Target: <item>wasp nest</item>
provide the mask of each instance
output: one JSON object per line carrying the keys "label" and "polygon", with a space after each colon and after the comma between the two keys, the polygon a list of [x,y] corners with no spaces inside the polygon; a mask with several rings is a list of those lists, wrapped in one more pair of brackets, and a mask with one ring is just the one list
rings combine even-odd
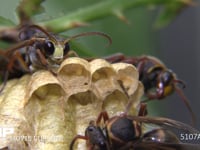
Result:
{"label": "wasp nest", "polygon": [[[111,64],[101,59],[97,59],[90,62],[80,58],[68,58],[62,63],[57,71],[57,76],[45,70],[38,71],[31,75],[25,75],[21,78],[8,81],[7,85],[0,97],[0,125],[4,132],[1,137],[0,148],[7,146],[11,149],[32,150],[53,150],[57,149],[62,150],[67,150],[73,138],[78,134],[84,135],[85,130],[91,120],[96,120],[97,116],[102,110],[106,110],[111,117],[124,111],[127,103],[130,100],[134,101],[129,113],[135,115],[137,112],[136,108],[139,103],[140,98],[143,93],[143,88],[141,84],[138,80],[139,75],[135,68],[131,65],[122,63]],[[78,140],[76,145],[78,149],[84,150],[86,148],[84,140]]]}

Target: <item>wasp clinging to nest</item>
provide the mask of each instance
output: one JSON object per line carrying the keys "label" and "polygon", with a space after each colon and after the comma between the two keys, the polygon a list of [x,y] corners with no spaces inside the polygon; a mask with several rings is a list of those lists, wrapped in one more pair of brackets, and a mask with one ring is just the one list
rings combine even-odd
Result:
{"label": "wasp clinging to nest", "polygon": [[54,74],[53,69],[58,67],[64,59],[68,57],[76,52],[70,51],[69,41],[76,38],[83,36],[93,35],[97,35],[102,36],[108,39],[111,44],[111,38],[107,35],[103,33],[99,32],[87,32],[72,36],[66,39],[64,39],[48,32],[44,29],[37,25],[30,25],[26,26],[20,31],[19,36],[20,41],[12,47],[6,50],[2,50],[0,54],[1,59],[0,60],[1,64],[0,72],[3,79],[3,84],[0,90],[1,93],[4,88],[7,80],[13,78],[19,77],[26,73],[31,73],[39,69],[46,69],[50,71]]}

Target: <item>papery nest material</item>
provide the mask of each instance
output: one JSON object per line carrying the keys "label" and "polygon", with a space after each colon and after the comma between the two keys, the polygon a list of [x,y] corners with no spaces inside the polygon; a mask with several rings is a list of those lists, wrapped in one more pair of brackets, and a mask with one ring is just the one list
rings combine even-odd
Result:
{"label": "papery nest material", "polygon": [[[139,80],[139,76],[135,67],[129,64],[121,63],[111,64],[102,59],[97,59],[90,62],[80,58],[75,57],[66,59],[60,66],[57,71],[57,76],[55,76],[51,73],[49,71],[43,70],[38,71],[31,75],[25,75],[21,78],[8,81],[7,85],[0,97],[0,127],[14,127],[14,133],[7,136],[7,138],[3,138],[0,147],[8,146],[12,150],[14,149],[19,150],[56,150],[54,149],[64,150],[69,149],[69,145],[72,139],[78,134],[84,135],[85,130],[91,120],[96,120],[97,116],[102,110],[106,110],[111,117],[124,111],[127,103],[129,99],[119,83],[119,80],[123,85],[129,96],[134,101],[132,107],[129,113],[133,115],[137,114],[136,106],[140,103],[140,99],[143,94],[143,87]],[[78,140],[77,148],[82,150],[86,149],[85,140]]]}

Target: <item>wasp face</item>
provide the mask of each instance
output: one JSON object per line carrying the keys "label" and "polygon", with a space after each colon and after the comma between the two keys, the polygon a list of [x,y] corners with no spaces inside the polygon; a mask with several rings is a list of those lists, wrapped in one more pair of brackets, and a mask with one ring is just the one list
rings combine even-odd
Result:
{"label": "wasp face", "polygon": [[159,78],[160,82],[162,82],[164,86],[170,85],[173,81],[174,80],[174,76],[172,71],[168,70],[164,71],[159,75],[160,80]]}
{"label": "wasp face", "polygon": [[89,141],[89,143],[93,146],[97,147],[97,149],[102,150],[107,150],[107,142],[106,138],[103,133],[101,129],[99,128],[101,127],[97,127],[94,125],[89,125],[86,130],[86,136],[88,137]]}
{"label": "wasp face", "polygon": [[162,91],[161,94],[161,96],[162,98],[167,96],[171,94],[172,93],[173,93],[175,86],[174,82],[175,76],[172,71],[168,70],[164,71],[163,71],[159,74],[157,82],[157,88],[158,92]]}
{"label": "wasp face", "polygon": [[60,63],[64,58],[66,56],[70,49],[69,43],[57,42],[56,43],[52,41],[48,40],[47,40],[45,41],[44,41],[42,49],[43,49],[43,51],[44,55],[52,61],[58,63]]}
{"label": "wasp face", "polygon": [[19,34],[19,37],[22,41],[26,40],[31,42],[32,41],[33,45],[31,44],[32,47],[41,51],[45,58],[49,60],[53,64],[60,64],[64,58],[67,53],[68,53],[70,49],[68,41],[66,41],[60,37],[57,36],[53,34],[48,33],[47,31],[40,27],[36,25],[30,25],[32,26],[25,27],[22,30]]}

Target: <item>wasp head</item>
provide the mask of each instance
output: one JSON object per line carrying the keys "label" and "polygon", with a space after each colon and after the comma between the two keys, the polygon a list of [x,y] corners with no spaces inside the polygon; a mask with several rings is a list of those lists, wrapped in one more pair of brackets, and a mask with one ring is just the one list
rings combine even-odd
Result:
{"label": "wasp head", "polygon": [[67,41],[67,43],[56,41],[49,40],[45,40],[43,44],[43,52],[46,58],[47,58],[54,62],[58,63],[62,62],[62,61],[69,51],[70,49],[69,43]]}
{"label": "wasp head", "polygon": [[[162,97],[164,97],[171,94],[172,93],[173,93],[175,86],[174,81],[176,78],[175,74],[170,70],[165,70],[161,72],[158,77],[157,84],[157,89],[159,89],[162,94],[161,93]],[[161,89],[163,90],[160,90]]]}
{"label": "wasp head", "polygon": [[89,126],[86,129],[85,133],[89,140],[88,139],[88,143],[100,150],[107,150],[108,148],[108,143],[106,138],[101,128],[97,126],[96,127],[92,121]]}
{"label": "wasp head", "polygon": [[31,42],[31,40],[35,42],[32,42],[36,49],[42,50],[41,51],[45,57],[46,58],[50,61],[57,64],[60,64],[70,49],[69,45],[69,41],[66,41],[59,37],[46,31],[46,30],[37,25],[31,25],[23,28],[21,32],[19,34],[19,38],[22,40],[26,40]]}

